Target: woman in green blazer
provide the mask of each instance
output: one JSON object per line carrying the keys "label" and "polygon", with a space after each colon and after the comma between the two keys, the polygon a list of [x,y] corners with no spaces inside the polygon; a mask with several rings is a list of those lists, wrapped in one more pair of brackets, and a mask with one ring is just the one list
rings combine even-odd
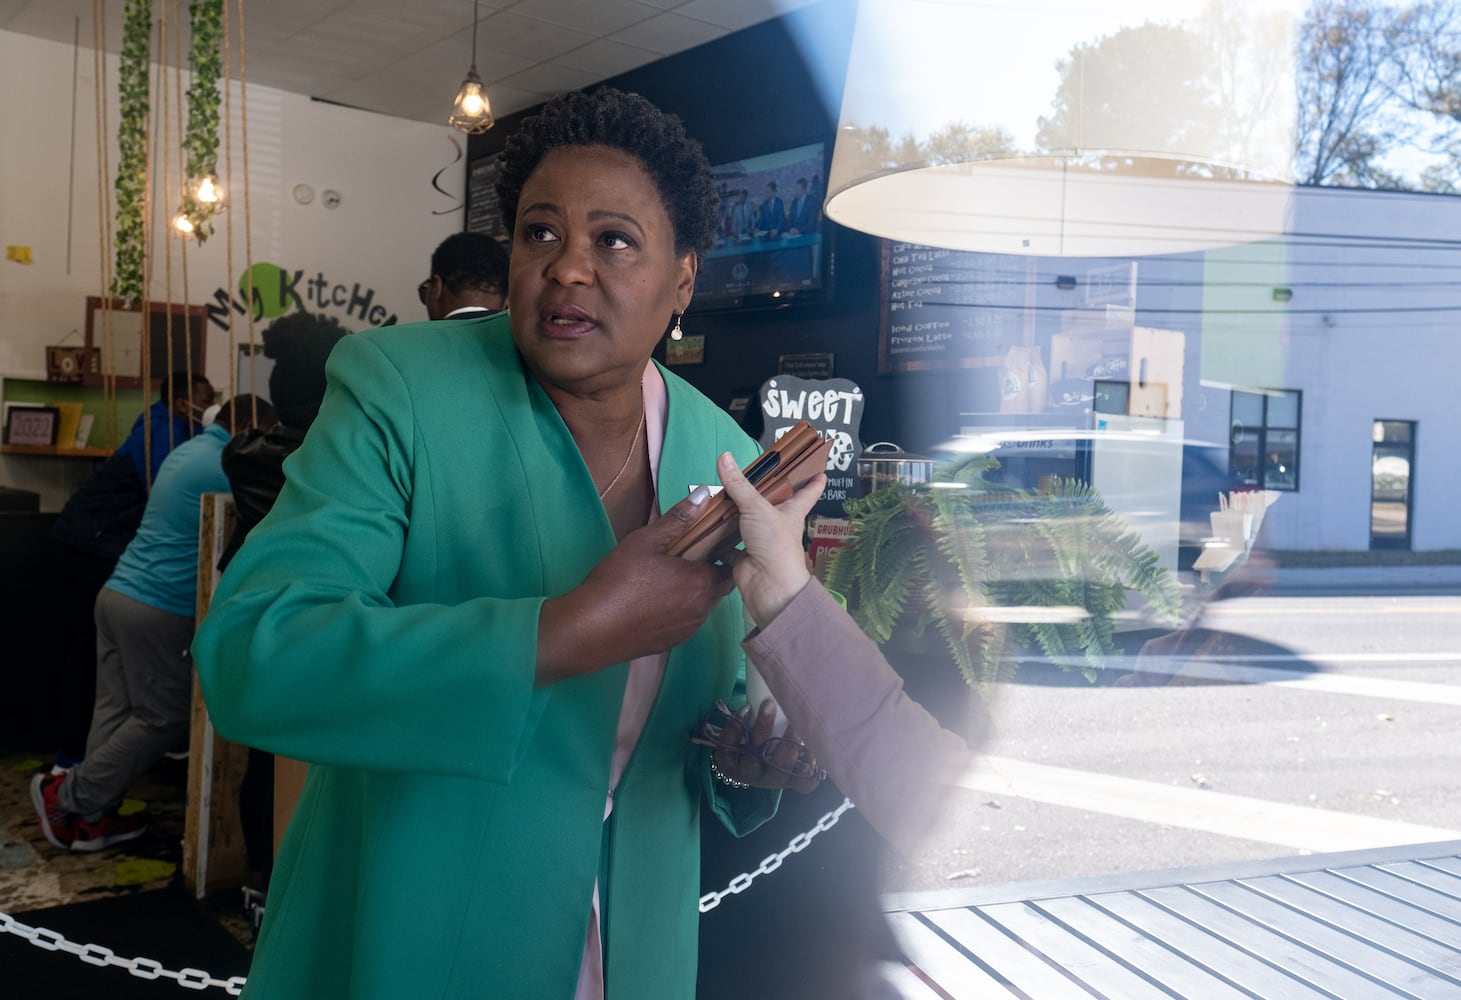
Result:
{"label": "woman in green blazer", "polygon": [[689,302],[699,258],[713,236],[718,200],[704,157],[673,119],[634,95],[606,91],[555,99],[509,141],[499,188],[506,218],[515,219],[508,315],[389,328],[345,338],[330,356],[326,401],[304,444],[288,461],[282,495],[230,564],[192,646],[213,723],[226,738],[309,762],[309,777],[277,860],[246,996],[263,998],[594,997],[677,1000],[694,996],[698,913],[698,808],[703,795],[730,829],[746,833],[775,812],[777,792],[758,766],[714,776],[689,731],[738,681],[744,620],[727,571],[664,554],[697,512],[688,490],[717,481],[715,456],[728,449],[744,464],[757,449],[726,414],[649,357]]}

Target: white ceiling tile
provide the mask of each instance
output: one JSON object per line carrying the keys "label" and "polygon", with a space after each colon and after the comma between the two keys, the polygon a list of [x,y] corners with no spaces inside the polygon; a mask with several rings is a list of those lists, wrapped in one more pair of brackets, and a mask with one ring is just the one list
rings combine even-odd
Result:
{"label": "white ceiling tile", "polygon": [[[410,0],[406,4],[399,0],[353,0],[346,9],[363,13],[369,12],[382,13],[401,13],[405,16],[418,17],[428,20],[444,19],[453,22],[463,22],[470,25],[473,15],[473,0]],[[485,17],[499,10],[510,8],[519,0],[479,0],[480,16]]]}
{"label": "white ceiling tile", "polygon": [[[15,33],[70,44],[75,36],[76,16],[80,15],[80,41],[83,46],[91,46],[94,35],[94,23],[89,4],[84,12],[67,10],[59,3],[55,7],[32,3],[20,5],[9,14],[0,26]],[[108,51],[120,51],[121,23],[120,9],[115,14],[108,10],[106,29]]]}
{"label": "white ceiling tile", "polygon": [[550,63],[538,63],[526,70],[504,78],[500,81],[505,86],[538,93],[558,94],[586,87],[604,78],[596,74]]}
{"label": "white ceiling tile", "polygon": [[658,53],[605,39],[598,39],[555,58],[554,63],[594,74],[598,80],[609,78],[639,67],[661,58]]}
{"label": "white ceiling tile", "polygon": [[548,24],[522,15],[513,10],[496,13],[482,19],[478,33],[478,47],[516,54],[535,61],[551,59],[594,40],[594,35]]}
{"label": "white ceiling tile", "polygon": [[673,9],[675,14],[696,19],[731,30],[741,30],[777,16],[781,7],[786,6],[778,0],[688,0]]}
{"label": "white ceiling tile", "polygon": [[[26,5],[26,0],[0,0],[0,29],[6,28],[7,21],[18,11]],[[52,6],[61,6],[59,3]]]}
{"label": "white ceiling tile", "polygon": [[[406,101],[423,96],[430,100],[437,94],[445,94],[444,101],[450,105],[470,65],[470,43],[463,45],[455,38],[432,45],[402,58],[380,63],[371,72],[360,75],[358,82],[369,84],[382,94],[392,90],[399,92]],[[534,60],[517,55],[484,50],[479,46],[476,63],[479,74],[489,86],[489,97],[496,80],[527,70],[536,64]]]}
{"label": "white ceiling tile", "polygon": [[653,18],[614,33],[610,36],[613,40],[666,55],[686,50],[725,34],[724,29],[708,23],[670,13],[662,13]]}
{"label": "white ceiling tile", "polygon": [[538,20],[597,36],[606,35],[654,16],[660,12],[656,7],[634,0],[596,0],[592,3],[586,3],[581,0],[529,0],[513,8],[514,12]]}
{"label": "white ceiling tile", "polygon": [[[330,18],[333,12],[342,5],[338,0],[247,0],[244,6],[243,35],[246,41],[252,48],[255,30],[266,25],[276,35],[289,36]],[[236,5],[228,4],[231,22],[230,29],[233,44],[237,45],[240,29]]]}
{"label": "white ceiling tile", "polygon": [[546,93],[532,92],[504,85],[497,84],[488,88],[488,94],[494,115],[499,118],[540,104],[553,95]]}
{"label": "white ceiling tile", "polygon": [[[299,32],[288,39],[286,47],[297,55],[312,49],[321,63],[357,67],[362,72],[385,61],[393,61],[401,55],[429,45],[438,40],[430,34],[413,30],[372,15],[356,15],[327,18]],[[469,38],[463,49],[470,49]]]}
{"label": "white ceiling tile", "polygon": [[[471,59],[473,0],[246,0],[247,66],[249,83],[438,123]],[[488,86],[495,113],[502,116],[536,104],[555,92],[584,87],[805,4],[814,0],[479,0],[478,68]],[[81,45],[91,45],[93,34],[91,0],[0,0],[0,29],[70,45],[79,23]],[[120,51],[122,3],[105,3],[108,50]],[[231,25],[234,45],[239,39],[237,16]],[[236,52],[231,62],[236,76],[239,62]]]}

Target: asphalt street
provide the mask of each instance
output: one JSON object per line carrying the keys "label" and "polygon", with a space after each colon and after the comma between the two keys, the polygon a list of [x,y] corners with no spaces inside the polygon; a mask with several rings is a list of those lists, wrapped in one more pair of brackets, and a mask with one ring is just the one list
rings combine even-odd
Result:
{"label": "asphalt street", "polygon": [[1129,635],[1130,655],[1114,659],[1094,684],[1042,663],[1025,663],[989,700],[991,724],[979,761],[950,799],[946,813],[914,857],[884,861],[886,891],[940,890],[1269,858],[1461,837],[1461,566],[1276,570],[1262,592],[1208,604],[1192,632],[1179,640],[1153,632]]}

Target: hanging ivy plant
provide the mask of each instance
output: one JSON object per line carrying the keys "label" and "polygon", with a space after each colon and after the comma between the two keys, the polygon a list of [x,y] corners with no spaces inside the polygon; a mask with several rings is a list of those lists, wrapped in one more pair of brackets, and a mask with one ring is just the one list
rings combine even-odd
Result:
{"label": "hanging ivy plant", "polygon": [[131,305],[142,297],[146,248],[144,217],[147,170],[147,124],[149,107],[151,0],[126,0],[124,12],[123,45],[119,68],[120,86],[119,108],[120,120],[118,137],[119,159],[115,183],[116,203],[115,260],[112,294]]}
{"label": "hanging ivy plant", "polygon": [[217,174],[220,91],[223,0],[195,0],[190,6],[191,42],[190,46],[191,82],[188,92],[188,118],[184,141],[186,178],[182,209],[194,224],[192,235],[202,244],[213,231],[212,219],[221,209],[221,201],[201,201],[197,195],[197,185],[200,180]]}

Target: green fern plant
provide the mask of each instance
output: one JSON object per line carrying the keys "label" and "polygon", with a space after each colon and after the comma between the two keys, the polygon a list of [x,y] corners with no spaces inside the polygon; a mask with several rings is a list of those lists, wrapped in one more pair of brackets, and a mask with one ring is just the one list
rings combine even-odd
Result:
{"label": "green fern plant", "polygon": [[[1064,669],[1079,669],[1092,681],[1114,650],[1114,615],[1125,606],[1128,588],[1140,592],[1159,616],[1175,623],[1181,606],[1176,584],[1155,553],[1083,482],[1071,479],[1054,480],[1047,492],[1038,494],[990,483],[982,474],[998,464],[991,456],[973,456],[943,467],[928,486],[893,485],[846,504],[854,529],[847,544],[833,551],[825,584],[843,595],[860,627],[879,644],[888,642],[897,626],[909,620],[916,634],[933,628],[942,636],[966,682],[980,689],[1009,676],[1014,649],[1035,647]],[[1003,621],[997,609],[1023,608],[1020,621]]]}

